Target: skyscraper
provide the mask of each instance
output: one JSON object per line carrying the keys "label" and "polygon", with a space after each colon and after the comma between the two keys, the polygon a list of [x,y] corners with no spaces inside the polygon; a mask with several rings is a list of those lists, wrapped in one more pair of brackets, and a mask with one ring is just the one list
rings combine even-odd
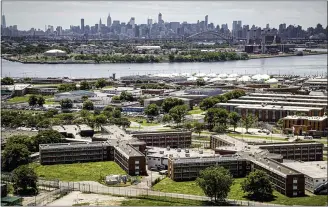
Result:
{"label": "skyscraper", "polygon": [[6,28],[6,22],[5,15],[2,15],[1,23],[1,27],[4,28]]}
{"label": "skyscraper", "polygon": [[131,17],[130,22],[129,22],[133,29],[135,28],[135,17]]}
{"label": "skyscraper", "polygon": [[110,13],[107,18],[107,27],[111,27],[112,21],[110,15]]}
{"label": "skyscraper", "polygon": [[162,18],[162,14],[160,12],[158,15],[158,24],[162,24],[162,20],[163,22]]}
{"label": "skyscraper", "polygon": [[83,34],[85,30],[84,27],[84,19],[82,17],[81,22],[81,31]]}
{"label": "skyscraper", "polygon": [[208,15],[206,15],[205,18],[205,29],[209,28],[208,27]]}
{"label": "skyscraper", "polygon": [[149,18],[148,16],[147,23],[147,24],[149,28],[152,27],[153,21],[150,16]]}
{"label": "skyscraper", "polygon": [[101,26],[102,24],[101,17],[98,25],[98,32],[101,32]]}

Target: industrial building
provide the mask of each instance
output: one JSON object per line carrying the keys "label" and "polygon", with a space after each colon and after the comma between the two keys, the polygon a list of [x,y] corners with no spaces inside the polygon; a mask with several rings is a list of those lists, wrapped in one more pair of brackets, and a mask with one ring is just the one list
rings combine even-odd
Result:
{"label": "industrial building", "polygon": [[327,101],[327,96],[321,96],[305,95],[290,94],[282,93],[250,93],[249,96],[267,97],[271,97],[276,98],[276,97],[281,98],[291,98],[308,99],[326,99]]}
{"label": "industrial building", "polygon": [[311,103],[322,103],[327,104],[328,102],[327,97],[320,99],[312,99],[311,96],[307,96],[307,98],[298,98],[282,97],[275,97],[257,96],[250,96],[246,95],[248,96],[244,96],[237,98],[239,99],[246,100],[271,101],[276,101],[293,102]]}
{"label": "industrial building", "polygon": [[327,161],[304,162],[293,161],[287,161],[289,162],[285,162],[282,164],[290,168],[303,174],[304,174],[305,178],[305,189],[311,192],[312,193],[316,193],[316,189],[322,185],[327,185],[328,180],[327,175]]}
{"label": "industrial building", "polygon": [[284,118],[283,119],[283,129],[285,133],[289,133],[290,132],[294,134],[295,135],[305,135],[303,134],[310,135],[314,135],[317,133],[322,133],[322,137],[323,136],[325,131],[327,134],[328,129],[327,128],[327,116],[315,116],[311,117],[307,116],[288,116]]}

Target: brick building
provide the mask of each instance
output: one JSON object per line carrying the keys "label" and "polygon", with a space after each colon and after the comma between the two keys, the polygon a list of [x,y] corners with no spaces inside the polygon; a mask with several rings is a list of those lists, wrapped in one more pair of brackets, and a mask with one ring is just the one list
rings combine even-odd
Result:
{"label": "brick building", "polygon": [[288,116],[284,118],[283,119],[283,129],[287,134],[287,132],[291,132],[296,135],[300,135],[309,134],[309,131],[316,131],[320,132],[327,131],[327,116],[318,117],[298,116]]}

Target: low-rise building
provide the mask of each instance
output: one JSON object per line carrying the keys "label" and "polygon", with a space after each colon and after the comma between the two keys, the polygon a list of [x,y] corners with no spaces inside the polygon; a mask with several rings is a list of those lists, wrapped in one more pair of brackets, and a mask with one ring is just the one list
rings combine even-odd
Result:
{"label": "low-rise building", "polygon": [[327,116],[315,116],[311,117],[307,116],[288,116],[284,118],[283,119],[283,129],[286,133],[291,132],[296,135],[300,135],[309,134],[309,131],[313,132],[314,131],[322,132],[327,131],[328,131],[327,126]]}
{"label": "low-rise building", "polygon": [[154,131],[150,132],[140,131],[133,131],[135,132],[131,132],[131,135],[136,138],[142,141],[146,142],[147,146],[156,147],[166,147],[168,146],[172,148],[186,148],[190,147],[191,143],[192,132],[190,131]]}
{"label": "low-rise building", "polygon": [[328,180],[327,175],[327,161],[304,162],[303,162],[293,161],[289,161],[291,162],[285,162],[282,164],[297,171],[305,175],[305,189],[311,192],[312,193],[314,193],[317,188],[321,185],[327,183]]}
{"label": "low-rise building", "polygon": [[54,100],[56,101],[60,101],[64,99],[69,99],[75,102],[80,102],[82,101],[82,97],[86,96],[89,97],[96,97],[96,94],[94,92],[82,90],[78,90],[76,91],[72,91],[68,92],[58,93],[54,95]]}

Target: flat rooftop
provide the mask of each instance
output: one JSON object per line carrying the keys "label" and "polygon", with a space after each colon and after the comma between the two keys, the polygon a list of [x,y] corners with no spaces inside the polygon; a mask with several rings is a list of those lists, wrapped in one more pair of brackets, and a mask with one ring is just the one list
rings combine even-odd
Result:
{"label": "flat rooftop", "polygon": [[300,98],[317,99],[327,99],[327,96],[321,96],[305,95],[297,95],[281,93],[251,93],[248,95],[252,96],[256,96],[273,97],[287,97]]}
{"label": "flat rooftop", "polygon": [[212,162],[216,162],[233,161],[244,160],[246,159],[235,156],[221,156],[214,155],[216,156],[211,156],[209,157],[203,156],[188,158],[174,158],[170,159],[172,160],[174,164],[194,163],[198,163],[203,162],[201,163]]}
{"label": "flat rooftop", "polygon": [[327,103],[328,101],[327,99],[311,99],[311,97],[305,98],[291,98],[284,96],[286,97],[273,97],[255,96],[243,96],[238,98],[238,99],[249,100],[278,100],[294,102],[313,102],[318,103],[316,102],[323,103]]}
{"label": "flat rooftop", "polygon": [[227,102],[229,103],[235,103],[248,104],[246,103],[253,104],[261,104],[263,103],[273,105],[279,105],[279,106],[283,105],[284,107],[287,106],[301,106],[303,107],[310,106],[323,107],[321,108],[327,107],[327,103],[318,103],[310,102],[312,103],[302,102],[295,102],[281,101],[263,100],[252,100],[236,99],[232,99]]}
{"label": "flat rooftop", "polygon": [[282,163],[282,164],[299,172],[309,177],[314,178],[327,178],[327,161],[320,161],[304,162],[293,161],[289,162]]}
{"label": "flat rooftop", "polygon": [[309,116],[298,116],[294,115],[296,116],[289,116],[282,118],[285,119],[290,119],[297,120],[299,119],[313,121],[323,121],[327,119],[327,116],[311,116],[313,117]]}
{"label": "flat rooftop", "polygon": [[314,107],[310,107],[292,106],[285,106],[281,107],[281,105],[264,105],[248,104],[230,103],[218,103],[214,106],[218,107],[221,106],[235,106],[236,109],[240,108],[241,109],[256,109],[275,110],[283,110],[298,111],[302,111],[307,112],[311,110],[322,110],[322,108]]}
{"label": "flat rooftop", "polygon": [[189,149],[171,148],[164,148],[156,147],[152,147],[147,149],[147,157],[155,157],[159,158],[164,157],[168,158],[169,156],[173,156],[173,158],[182,158],[186,157],[186,154],[191,157],[209,156],[213,156],[214,152],[207,150],[201,150]]}

